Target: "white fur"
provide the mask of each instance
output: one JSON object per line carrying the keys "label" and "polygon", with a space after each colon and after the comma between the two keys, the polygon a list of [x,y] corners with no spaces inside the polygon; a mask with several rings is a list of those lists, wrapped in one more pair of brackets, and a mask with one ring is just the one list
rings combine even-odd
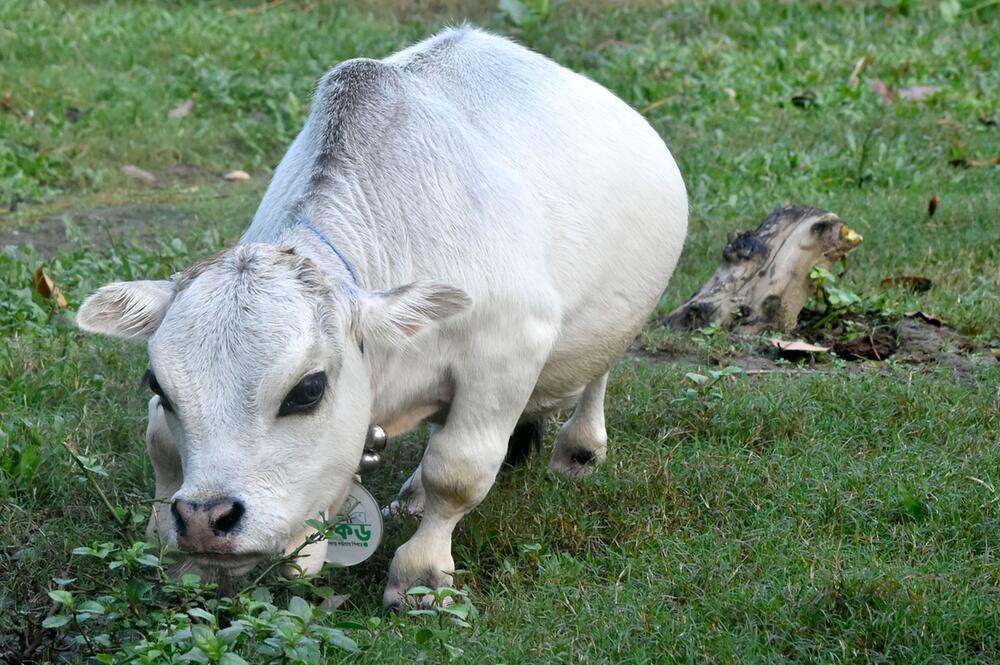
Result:
{"label": "white fur", "polygon": [[[149,336],[150,364],[176,412],[155,414],[160,441],[167,430],[182,466],[182,482],[162,489],[158,470],[157,496],[195,501],[230,495],[246,503],[245,527],[234,539],[239,553],[273,553],[290,549],[304,536],[303,520],[340,505],[360,458],[367,426],[378,422],[395,435],[436,414],[448,416],[432,435],[409,491],[422,496],[423,519],[414,537],[395,553],[385,600],[393,605],[412,583],[440,584],[449,581],[451,533],[456,523],[483,499],[493,482],[515,424],[575,403],[591,387],[560,439],[552,467],[579,476],[571,452],[583,448],[603,459],[606,443],[602,406],[605,376],[654,307],[677,262],[686,235],[687,201],[683,181],[666,146],[642,118],[603,87],[511,42],[468,27],[446,32],[380,61],[350,60],[323,77],[307,124],[280,164],[242,244],[163,287],[114,285],[114,299],[95,294],[80,310],[81,327],[108,334]],[[301,377],[322,369],[330,378],[327,396],[314,415],[275,417],[283,396]],[[334,245],[358,276],[354,284],[344,261],[299,219],[304,218]],[[170,519],[158,520],[159,534],[176,543]],[[241,570],[248,559],[233,558],[232,570]],[[314,556],[305,566],[314,571],[321,562]]]}

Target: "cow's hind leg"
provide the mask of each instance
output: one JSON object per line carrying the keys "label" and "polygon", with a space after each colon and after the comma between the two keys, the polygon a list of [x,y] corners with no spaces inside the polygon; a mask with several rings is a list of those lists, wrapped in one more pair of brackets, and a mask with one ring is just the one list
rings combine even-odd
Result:
{"label": "cow's hind leg", "polygon": [[607,438],[604,413],[604,399],[608,377],[606,373],[586,386],[577,404],[571,417],[562,427],[550,461],[549,468],[571,479],[579,479],[590,475],[605,458],[607,450]]}

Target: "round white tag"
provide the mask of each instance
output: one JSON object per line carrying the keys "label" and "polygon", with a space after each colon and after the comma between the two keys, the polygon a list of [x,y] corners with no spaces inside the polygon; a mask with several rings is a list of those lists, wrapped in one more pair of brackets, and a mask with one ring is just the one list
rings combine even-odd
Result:
{"label": "round white tag", "polygon": [[352,566],[363,562],[372,556],[380,543],[383,531],[381,510],[374,498],[356,479],[338,515],[339,520],[330,532],[327,549],[326,561],[344,566]]}

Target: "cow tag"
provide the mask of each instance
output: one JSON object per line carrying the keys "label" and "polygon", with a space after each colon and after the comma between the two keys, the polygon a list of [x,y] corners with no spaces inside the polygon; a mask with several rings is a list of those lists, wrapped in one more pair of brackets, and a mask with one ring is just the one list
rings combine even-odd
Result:
{"label": "cow tag", "polygon": [[374,498],[362,484],[355,479],[338,517],[339,520],[328,533],[326,561],[347,567],[362,563],[372,556],[380,543],[383,531],[381,510]]}

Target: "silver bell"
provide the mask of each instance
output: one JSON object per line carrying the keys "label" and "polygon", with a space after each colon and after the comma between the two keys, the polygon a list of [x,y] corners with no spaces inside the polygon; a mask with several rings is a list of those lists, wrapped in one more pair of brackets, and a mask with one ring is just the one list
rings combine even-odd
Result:
{"label": "silver bell", "polygon": [[359,467],[360,472],[366,472],[374,469],[380,464],[381,460],[380,453],[365,451],[362,456]]}
{"label": "silver bell", "polygon": [[377,425],[372,425],[369,429],[365,445],[364,447],[366,451],[370,451],[378,453],[385,449],[387,442],[387,435],[381,426]]}

